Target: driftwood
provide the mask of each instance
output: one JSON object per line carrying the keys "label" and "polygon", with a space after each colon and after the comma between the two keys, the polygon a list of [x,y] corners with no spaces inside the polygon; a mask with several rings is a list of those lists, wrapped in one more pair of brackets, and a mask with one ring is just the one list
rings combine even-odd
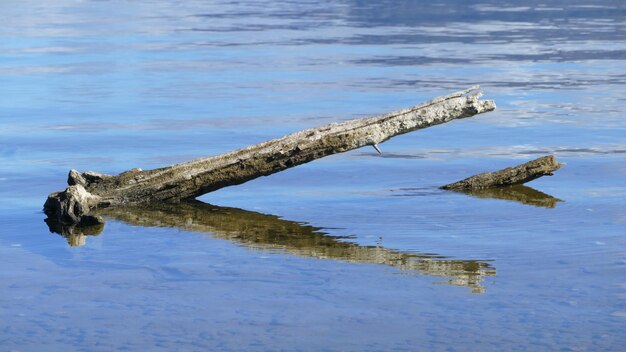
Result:
{"label": "driftwood", "polygon": [[[486,276],[496,276],[496,268],[492,266],[490,261],[453,259],[438,254],[428,253],[406,252],[386,248],[380,245],[372,246],[364,246],[348,241],[344,238],[326,234],[323,229],[294,221],[284,220],[279,217],[235,208],[220,207],[194,200],[172,204],[156,203],[136,206],[113,207],[95,210],[98,215],[122,221],[130,225],[146,227],[171,227],[193,232],[205,233],[214,238],[227,240],[250,249],[327,260],[336,260],[357,263],[385,265],[413,274],[443,278],[446,280],[436,282],[450,285],[468,287],[472,293],[485,293],[483,282]],[[86,235],[98,235],[104,226],[83,227],[77,227],[56,229],[65,237],[71,246],[85,245]]]}
{"label": "driftwood", "polygon": [[369,145],[378,149],[379,144],[397,135],[494,110],[496,104],[490,100],[479,100],[482,94],[475,85],[474,87],[432,100],[410,108],[382,115],[332,124],[299,132],[225,154],[196,160],[163,168],[145,171],[134,169],[115,176],[91,172],[70,171],[68,178],[68,189],[50,194],[43,208],[51,222],[68,225],[94,225],[102,222],[101,218],[90,214],[91,210],[99,208],[160,202],[174,203],[193,198],[224,187],[243,183],[261,176],[266,176],[326,156],[351,150]]}
{"label": "driftwood", "polygon": [[494,172],[490,172],[478,174],[457,182],[440,187],[441,189],[462,191],[467,190],[487,189],[492,188],[503,187],[521,184],[528,182],[543,176],[550,176],[558,169],[565,164],[557,162],[555,156],[545,156],[517,166],[504,169]]}

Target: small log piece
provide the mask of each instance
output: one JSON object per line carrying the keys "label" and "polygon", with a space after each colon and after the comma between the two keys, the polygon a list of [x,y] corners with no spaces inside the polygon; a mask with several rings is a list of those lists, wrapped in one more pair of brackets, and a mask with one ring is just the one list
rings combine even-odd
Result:
{"label": "small log piece", "polygon": [[564,164],[557,162],[555,156],[545,156],[514,167],[510,167],[494,172],[481,173],[457,182],[440,187],[441,189],[450,190],[457,190],[482,189],[498,187],[503,187],[525,183],[543,176],[550,176]]}

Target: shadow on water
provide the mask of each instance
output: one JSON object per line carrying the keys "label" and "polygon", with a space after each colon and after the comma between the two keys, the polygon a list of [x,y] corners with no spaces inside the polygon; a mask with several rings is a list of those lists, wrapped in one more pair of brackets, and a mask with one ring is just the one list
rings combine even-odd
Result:
{"label": "shadow on water", "polygon": [[513,201],[537,207],[554,208],[558,202],[563,202],[563,200],[554,197],[527,186],[521,185],[515,185],[513,186],[494,188],[465,190],[457,191],[478,198],[489,198]]}
{"label": "shadow on water", "polygon": [[[270,215],[234,208],[219,207],[198,201],[191,201],[173,205],[161,204],[142,207],[113,208],[99,210],[99,214],[111,219],[119,220],[134,226],[157,227],[174,227],[187,231],[207,233],[215,238],[228,240],[251,249],[322,259],[339,260],[348,262],[385,265],[422,275],[449,278],[441,284],[469,287],[472,293],[484,293],[486,288],[482,285],[485,276],[496,276],[496,269],[486,261],[468,260],[452,260],[440,255],[427,253],[402,252],[378,246],[365,246],[350,242],[341,237],[328,235],[319,228],[297,222],[280,219],[278,216]],[[80,227],[64,227],[47,221],[51,231],[60,234],[66,238],[70,246],[80,246],[86,244],[86,236],[100,234],[104,226]]]}

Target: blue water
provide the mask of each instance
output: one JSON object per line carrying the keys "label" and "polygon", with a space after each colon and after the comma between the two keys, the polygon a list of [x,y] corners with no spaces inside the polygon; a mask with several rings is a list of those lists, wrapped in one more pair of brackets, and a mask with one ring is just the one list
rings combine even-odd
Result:
{"label": "blue water", "polygon": [[[622,351],[626,343],[626,14],[625,1],[428,1],[189,1],[2,0],[0,10],[0,351],[201,351],[210,350],[283,351]],[[136,167],[149,169],[225,152],[306,128],[406,107],[477,83],[499,105],[496,111],[397,137],[381,145],[381,157],[371,147],[337,155],[200,197],[205,204],[110,214],[101,233],[65,238],[49,231],[40,208],[50,192],[63,190],[69,168],[115,174]],[[517,195],[477,196],[441,191],[436,187],[481,172],[495,170],[551,153],[567,165],[553,175],[531,182],[533,199]]]}

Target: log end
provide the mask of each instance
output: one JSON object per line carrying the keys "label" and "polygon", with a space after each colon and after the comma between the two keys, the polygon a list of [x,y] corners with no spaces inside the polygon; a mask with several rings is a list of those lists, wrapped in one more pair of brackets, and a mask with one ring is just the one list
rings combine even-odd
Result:
{"label": "log end", "polygon": [[46,219],[51,231],[63,234],[72,231],[66,231],[69,227],[73,230],[75,226],[82,227],[90,227],[103,225],[104,221],[101,217],[89,214],[91,210],[97,207],[100,202],[101,198],[88,192],[81,184],[73,184],[66,188],[66,190],[59,192],[55,192],[49,195],[44,205],[43,211],[49,217]]}
{"label": "log end", "polygon": [[494,100],[479,100],[483,95],[482,91],[478,85],[468,89],[469,94],[467,95],[468,103],[472,110],[469,112],[472,116],[476,114],[479,114],[492,111],[496,109],[496,104]]}
{"label": "log end", "polygon": [[477,106],[477,114],[488,112],[492,111],[496,109],[496,104],[494,100],[481,100],[476,104]]}

